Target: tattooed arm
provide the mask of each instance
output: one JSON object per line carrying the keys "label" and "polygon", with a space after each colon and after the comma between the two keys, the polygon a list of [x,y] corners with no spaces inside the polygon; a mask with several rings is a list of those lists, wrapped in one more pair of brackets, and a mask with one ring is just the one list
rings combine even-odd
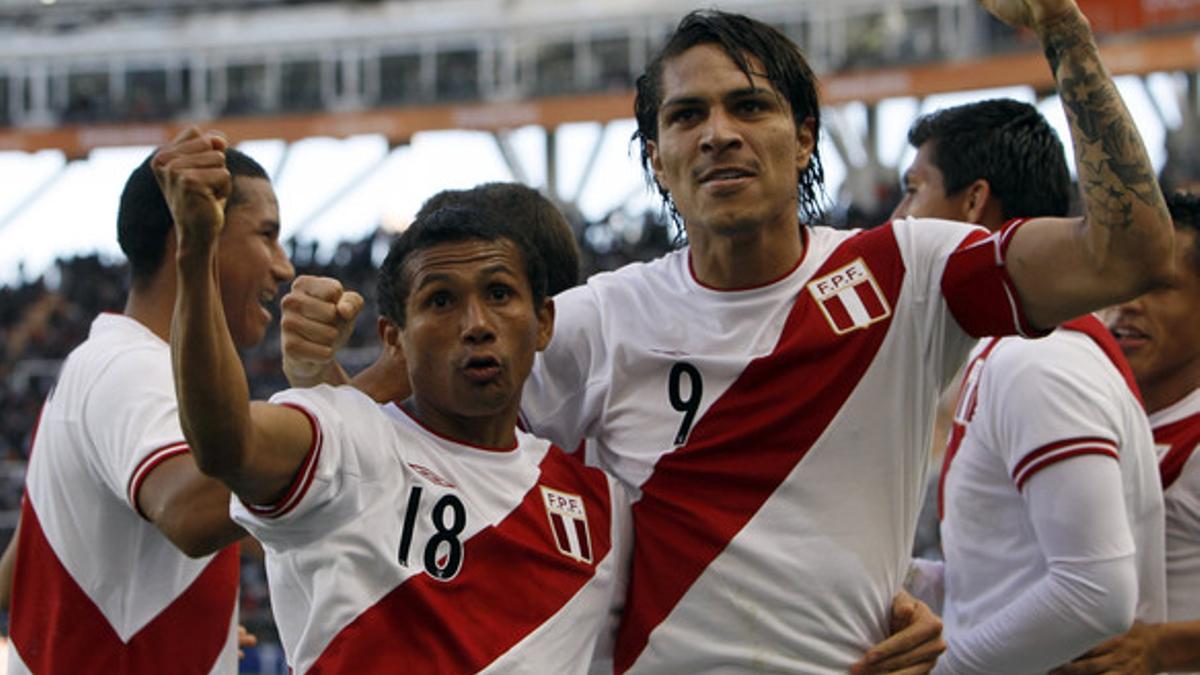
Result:
{"label": "tattooed arm", "polygon": [[1014,234],[1005,263],[1030,321],[1044,328],[1078,315],[1137,296],[1171,280],[1173,236],[1172,223],[1139,134],[1100,58],[1088,21],[1072,0],[979,0],[991,13],[1008,23],[1034,29],[1042,43],[1070,125],[1084,207],[1083,219],[1035,219]]}

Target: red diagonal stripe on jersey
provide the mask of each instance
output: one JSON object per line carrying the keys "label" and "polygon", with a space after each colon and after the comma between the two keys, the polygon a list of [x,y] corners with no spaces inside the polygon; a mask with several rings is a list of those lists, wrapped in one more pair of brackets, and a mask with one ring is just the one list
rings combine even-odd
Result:
{"label": "red diagonal stripe on jersey", "polygon": [[480,671],[549,619],[592,578],[595,568],[607,555],[611,547],[610,499],[607,480],[599,470],[586,468],[554,447],[541,463],[540,485],[582,496],[591,526],[594,564],[582,563],[559,552],[549,529],[544,500],[536,484],[528,491],[520,505],[497,526],[485,528],[465,542],[464,566],[451,581],[437,581],[422,573],[411,577],[337,633],[309,673],[464,673]]}
{"label": "red diagonal stripe on jersey", "polygon": [[1113,336],[1098,319],[1091,315],[1085,315],[1062,324],[1062,328],[1082,333],[1089,337],[1101,350],[1119,372],[1128,387],[1140,404],[1143,403],[1140,391],[1131,368],[1127,360]]}
{"label": "red diagonal stripe on jersey", "polygon": [[[770,355],[753,360],[696,425],[686,445],[659,460],[633,508],[636,537],[632,574],[615,654],[617,673],[627,670],[646,646],[651,632],[670,612],[702,572],[744,526],[807,453],[858,384],[888,332],[892,317],[838,337],[807,289],[798,298],[787,319],[779,341]],[[887,299],[895,307],[905,272],[890,224],[853,237],[834,251],[812,278],[819,277],[862,257]],[[720,486],[720,497],[713,497],[714,486]]]}
{"label": "red diagonal stripe on jersey", "polygon": [[1153,429],[1155,443],[1170,446],[1170,450],[1160,459],[1159,466],[1163,490],[1167,489],[1179,478],[1184,466],[1200,444],[1200,412],[1170,424]]}
{"label": "red diagonal stripe on jersey", "polygon": [[236,544],[218,553],[185,592],[131,638],[128,643],[122,642],[99,608],[70,575],[49,544],[28,496],[23,500],[18,558],[13,581],[11,638],[21,658],[32,672],[41,674],[90,672],[140,674],[165,673],[209,673],[229,637],[238,587],[238,560]]}

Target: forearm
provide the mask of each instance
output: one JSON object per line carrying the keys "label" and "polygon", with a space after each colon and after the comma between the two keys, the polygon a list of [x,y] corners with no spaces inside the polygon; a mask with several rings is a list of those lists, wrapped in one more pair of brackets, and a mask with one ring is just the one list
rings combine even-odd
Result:
{"label": "forearm", "polygon": [[323,384],[334,386],[344,385],[352,383],[349,375],[336,360],[329,361],[317,370],[307,371],[291,363],[285,356],[283,367],[285,376],[290,386],[296,388],[306,388],[313,387]]}
{"label": "forearm", "polygon": [[1137,584],[1131,556],[1125,558],[1058,566],[1040,581],[1027,589],[1001,610],[983,622],[967,630],[945,633],[948,648],[934,672],[951,673],[1044,672],[1084,652],[1109,637],[1127,629],[1132,620]]}
{"label": "forearm", "polygon": [[1158,186],[1152,166],[1139,133],[1100,57],[1087,19],[1076,9],[1047,20],[1037,30],[1060,94],[1073,141],[1086,222],[1085,247],[1095,266],[1128,288],[1119,289],[1131,298],[1169,279],[1173,236],[1171,220]]}
{"label": "forearm", "polygon": [[1158,624],[1153,626],[1155,637],[1155,659],[1160,670],[1174,672],[1200,670],[1200,621],[1188,621]]}
{"label": "forearm", "polygon": [[177,258],[178,279],[176,303],[172,326],[172,357],[181,424],[198,466],[204,473],[219,479],[236,488],[230,481],[244,462],[250,433],[248,383],[224,318],[217,279],[215,243],[211,242],[190,242],[180,241]]}

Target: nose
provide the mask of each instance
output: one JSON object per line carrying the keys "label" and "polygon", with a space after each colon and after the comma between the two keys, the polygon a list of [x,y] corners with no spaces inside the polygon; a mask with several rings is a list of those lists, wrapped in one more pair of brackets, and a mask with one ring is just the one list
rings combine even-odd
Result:
{"label": "nose", "polygon": [[462,316],[462,330],[461,339],[468,344],[482,344],[493,341],[496,337],[491,313],[483,299],[476,295],[472,294],[465,299]]}
{"label": "nose", "polygon": [[719,154],[729,149],[740,147],[742,141],[734,119],[724,110],[719,107],[714,107],[704,121],[700,139],[701,150],[715,154]]}
{"label": "nose", "polygon": [[282,284],[291,281],[295,275],[295,269],[283,247],[276,241],[272,258],[271,267],[271,273],[277,284]]}

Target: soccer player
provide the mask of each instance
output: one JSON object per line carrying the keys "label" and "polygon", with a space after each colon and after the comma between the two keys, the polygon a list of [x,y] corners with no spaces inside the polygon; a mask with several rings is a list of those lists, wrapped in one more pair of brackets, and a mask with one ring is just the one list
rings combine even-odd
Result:
{"label": "soccer player", "polygon": [[[333,357],[353,331],[355,318],[363,305],[362,297],[356,292],[344,289],[338,280],[326,277],[301,276],[292,284],[296,292],[284,296],[284,306],[294,308],[284,315],[283,350],[295,356],[284,361],[285,374],[293,386],[313,386],[322,382],[348,382],[350,378]],[[463,190],[445,190],[427,200],[416,215],[419,219],[448,204],[486,209],[492,217],[517,224],[546,262],[547,295],[553,296],[579,283],[580,253],[571,226],[558,208],[532,188],[512,182],[494,182]],[[353,377],[354,385],[377,401],[401,401],[410,394],[403,356],[398,350],[385,350],[380,359]],[[397,328],[385,315],[377,318],[377,332],[382,344],[395,343],[386,333]]]}
{"label": "soccer player", "polygon": [[1126,634],[1096,647],[1080,660],[1054,672],[1070,675],[1116,671],[1133,675],[1200,670],[1200,452],[1200,356],[1200,232],[1200,196],[1176,192],[1166,197],[1175,225],[1177,278],[1172,285],[1104,312],[1106,322],[1127,358],[1141,391],[1159,453],[1159,469],[1166,502],[1166,564],[1168,597],[1167,622],[1139,622]]}
{"label": "soccer player", "polygon": [[227,183],[218,153],[168,147],[154,162],[178,226],[179,290],[172,343],[181,422],[202,471],[219,478],[237,495],[233,516],[265,545],[274,614],[290,664],[297,672],[586,672],[604,630],[612,627],[629,558],[631,523],[625,490],[609,477],[516,428],[520,394],[536,352],[544,348],[553,332],[554,304],[546,296],[545,262],[512,221],[496,219],[481,203],[451,199],[413,224],[393,245],[381,269],[379,298],[388,350],[403,350],[413,391],[407,401],[381,406],[352,387],[284,391],[269,403],[249,402],[245,376],[224,319],[213,263]]}
{"label": "soccer player", "polygon": [[[174,258],[177,244],[170,215],[147,158],[129,177],[119,202],[118,239],[131,267],[131,291],[123,314],[104,314],[94,320],[88,339],[68,356],[38,422],[26,480],[12,594],[10,672],[69,673],[231,673],[237,670],[237,618],[238,554],[230,544],[246,534],[229,519],[229,490],[199,472],[179,426],[168,344],[176,286]],[[272,317],[265,306],[294,272],[278,241],[279,219],[275,195],[264,169],[248,156],[225,146],[225,140],[188,130],[176,142],[218,147],[233,178],[214,268],[220,275],[226,322],[240,347],[261,341]]]}
{"label": "soccer player", "polygon": [[[1044,339],[990,338],[974,348],[960,391],[939,487],[944,566],[926,561],[917,567],[933,574],[933,590],[943,592],[946,648],[935,673],[1042,673],[1128,628],[1134,617],[1160,621],[1166,612],[1162,497],[1152,439],[1130,372],[1114,340],[1095,317],[1087,316],[1066,322]],[[990,100],[941,110],[916,120],[908,136],[918,154],[905,175],[905,196],[893,217],[942,218],[977,223],[996,233],[1014,219],[1039,215],[1064,216],[1068,210],[1070,181],[1061,143],[1045,119],[1030,105],[1010,100]],[[1041,167],[1041,177],[1019,170],[1025,166]]]}
{"label": "soccer player", "polygon": [[929,668],[931,653],[918,649],[881,660],[890,600],[907,573],[915,521],[921,502],[935,397],[966,357],[976,335],[1036,333],[1087,311],[1137,295],[1170,279],[1171,223],[1134,126],[1100,60],[1086,19],[1071,0],[988,3],[993,14],[1039,34],[1066,109],[1080,160],[1086,217],[1026,220],[997,233],[945,221],[902,220],[864,233],[807,226],[800,218],[814,212],[822,174],[817,150],[820,125],[815,78],[795,44],[770,26],[737,14],[706,10],[686,16],[638,81],[635,109],[644,165],[688,234],[689,246],[648,264],[632,264],[557,296],[556,337],[534,366],[521,403],[528,427],[571,449],[586,439],[586,455],[638,493],[633,509],[637,545],[616,655],[617,671],[841,673],[854,666]]}

